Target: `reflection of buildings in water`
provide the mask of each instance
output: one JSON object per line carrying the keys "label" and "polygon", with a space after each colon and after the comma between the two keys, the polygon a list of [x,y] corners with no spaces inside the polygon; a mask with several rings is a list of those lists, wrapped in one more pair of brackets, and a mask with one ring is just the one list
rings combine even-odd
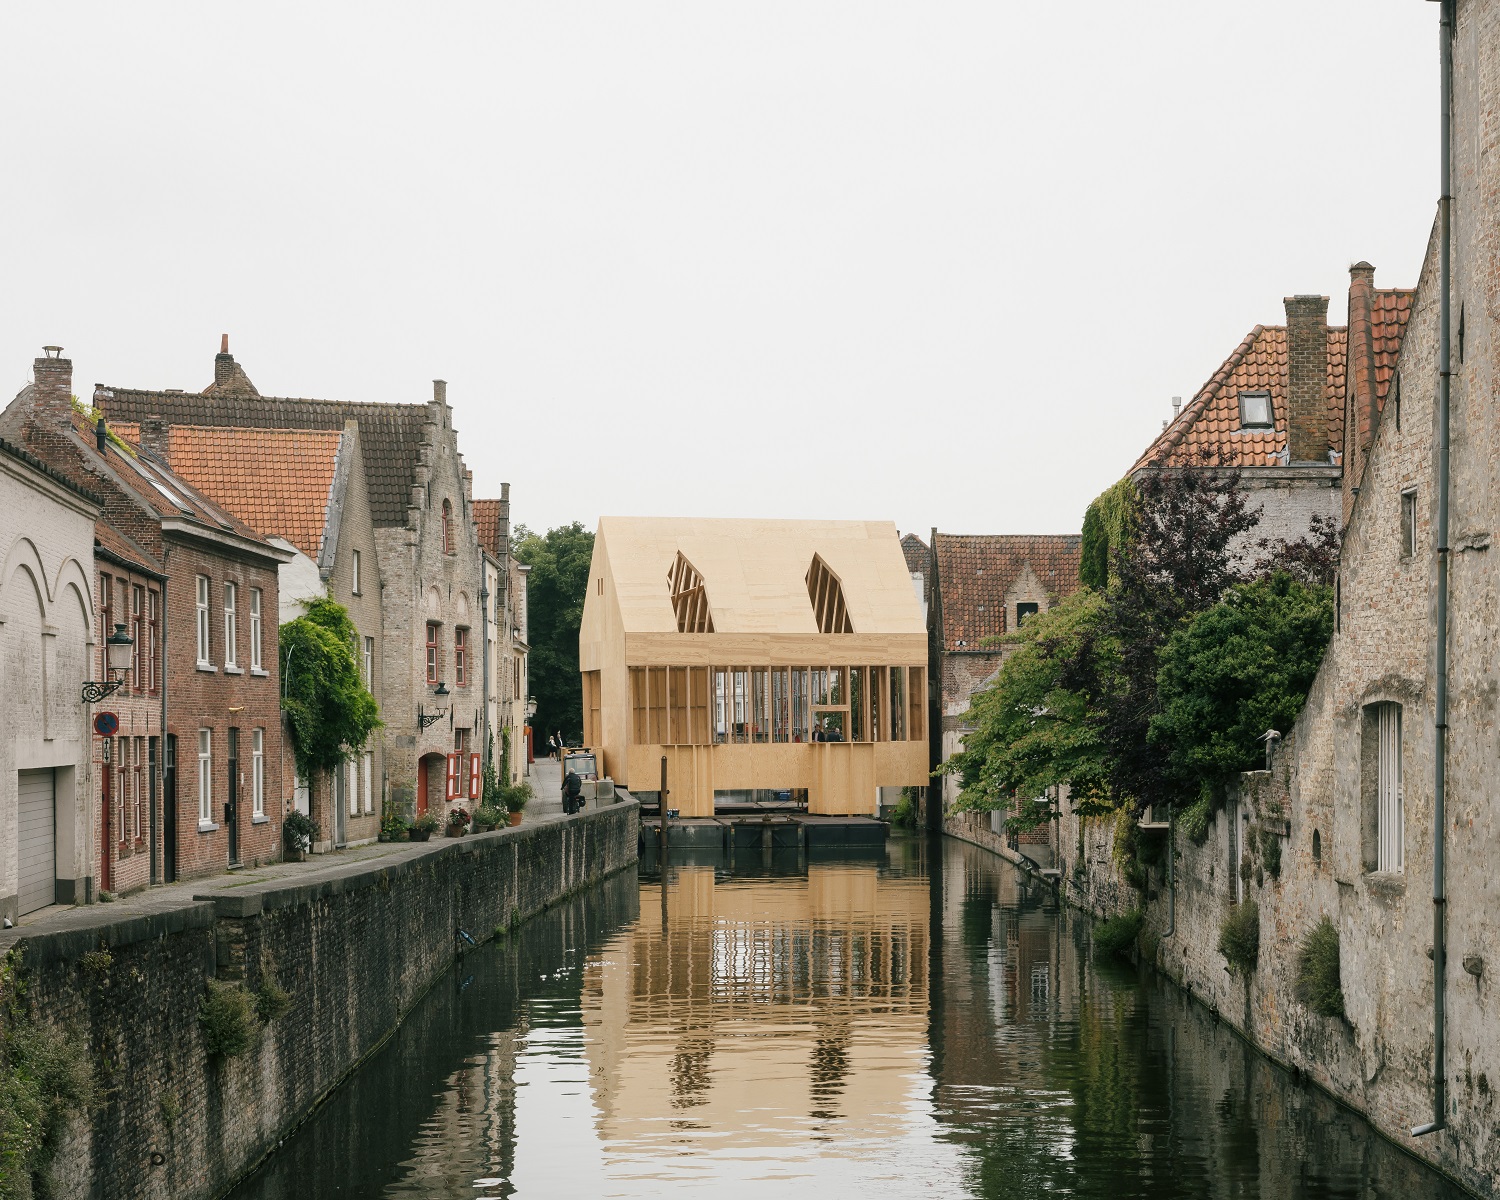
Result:
{"label": "reflection of buildings in water", "polygon": [[716,880],[712,867],[668,868],[665,926],[654,918],[660,904],[660,884],[642,885],[642,923],[616,938],[605,957],[589,963],[583,989],[585,1040],[603,1139],[616,1143],[653,1137],[667,1129],[712,1130],[715,1145],[762,1146],[779,1135],[805,1138],[808,1128],[830,1121],[858,1119],[861,1138],[894,1128],[926,1053],[928,900],[925,880],[882,876],[875,865],[813,864],[805,876]]}

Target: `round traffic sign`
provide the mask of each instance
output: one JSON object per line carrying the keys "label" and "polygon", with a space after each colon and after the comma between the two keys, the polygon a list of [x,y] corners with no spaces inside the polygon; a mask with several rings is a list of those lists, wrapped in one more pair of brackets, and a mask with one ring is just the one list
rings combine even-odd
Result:
{"label": "round traffic sign", "polygon": [[119,719],[116,713],[108,711],[96,713],[93,723],[93,727],[96,734],[102,737],[113,737],[119,730]]}

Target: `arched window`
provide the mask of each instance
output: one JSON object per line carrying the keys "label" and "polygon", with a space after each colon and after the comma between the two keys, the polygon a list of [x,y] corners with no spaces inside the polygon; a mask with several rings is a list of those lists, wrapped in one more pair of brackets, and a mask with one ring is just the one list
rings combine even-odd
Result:
{"label": "arched window", "polygon": [[453,553],[452,532],[452,515],[450,500],[444,499],[442,506],[442,525],[443,547],[444,553]]}

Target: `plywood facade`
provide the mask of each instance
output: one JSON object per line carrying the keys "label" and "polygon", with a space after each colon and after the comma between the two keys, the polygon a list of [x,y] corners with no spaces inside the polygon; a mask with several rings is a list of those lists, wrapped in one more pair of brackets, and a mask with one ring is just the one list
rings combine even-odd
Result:
{"label": "plywood facade", "polygon": [[[926,633],[893,523],[623,518],[603,518],[597,533],[580,637],[586,741],[602,753],[601,770],[635,791],[657,791],[663,757],[667,758],[671,805],[684,816],[712,816],[715,794],[762,789],[806,789],[812,813],[872,814],[878,787],[920,786],[926,782]],[[812,740],[824,728],[838,730],[843,741]]]}

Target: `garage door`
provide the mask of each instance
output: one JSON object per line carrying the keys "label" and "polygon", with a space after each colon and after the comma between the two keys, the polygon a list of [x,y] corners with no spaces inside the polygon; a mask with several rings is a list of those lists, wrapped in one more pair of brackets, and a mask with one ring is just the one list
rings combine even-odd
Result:
{"label": "garage door", "polygon": [[53,903],[55,899],[55,871],[54,770],[22,771],[19,775],[19,911],[24,914]]}

